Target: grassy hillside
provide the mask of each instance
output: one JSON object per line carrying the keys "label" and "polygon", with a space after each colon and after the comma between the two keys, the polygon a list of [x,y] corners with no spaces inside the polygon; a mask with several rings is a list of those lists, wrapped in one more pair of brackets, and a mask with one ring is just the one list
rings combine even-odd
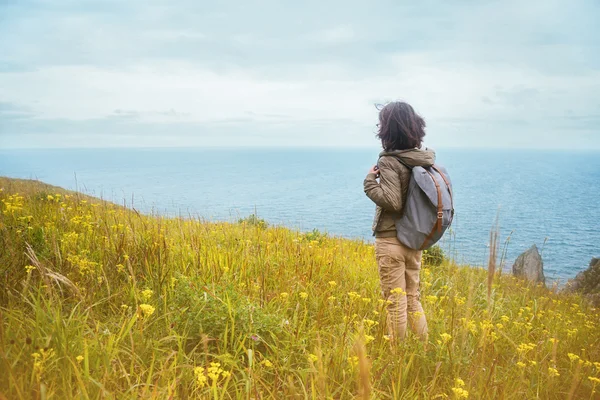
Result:
{"label": "grassy hillside", "polygon": [[0,399],[139,398],[263,399],[268,398],[348,399],[352,398],[395,399],[496,398],[503,399],[600,398],[600,316],[598,310],[587,307],[580,297],[555,294],[545,288],[528,286],[508,276],[495,275],[488,302],[487,271],[447,263],[422,269],[422,298],[431,331],[426,345],[412,337],[396,346],[385,337],[385,305],[379,298],[377,272],[372,245],[363,242],[326,237],[316,232],[304,234],[278,227],[267,227],[253,218],[241,223],[210,223],[194,220],[148,216],[103,201],[36,182],[0,178]]}

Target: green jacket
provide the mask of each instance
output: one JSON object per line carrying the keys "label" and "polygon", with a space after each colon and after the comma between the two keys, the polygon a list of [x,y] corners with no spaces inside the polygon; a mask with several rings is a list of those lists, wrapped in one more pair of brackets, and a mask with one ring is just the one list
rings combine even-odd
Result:
{"label": "green jacket", "polygon": [[405,150],[384,151],[380,153],[378,163],[379,171],[379,183],[375,174],[369,173],[364,181],[364,192],[376,205],[376,212],[372,228],[375,237],[396,237],[395,221],[401,217],[406,199],[411,175],[411,170],[397,159],[401,158],[408,166],[432,166],[435,162],[435,152],[430,149],[411,149]]}

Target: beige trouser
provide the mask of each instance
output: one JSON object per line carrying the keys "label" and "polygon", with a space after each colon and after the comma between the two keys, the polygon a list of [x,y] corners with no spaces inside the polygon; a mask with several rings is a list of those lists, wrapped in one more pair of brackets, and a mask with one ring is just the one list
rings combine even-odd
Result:
{"label": "beige trouser", "polygon": [[426,338],[428,329],[426,319],[419,298],[419,280],[422,252],[408,248],[399,242],[395,236],[387,238],[376,238],[375,245],[375,253],[379,269],[380,283],[383,297],[390,302],[387,307],[387,320],[389,332],[395,338],[402,339],[406,336],[407,320],[410,324],[411,330],[421,338]]}

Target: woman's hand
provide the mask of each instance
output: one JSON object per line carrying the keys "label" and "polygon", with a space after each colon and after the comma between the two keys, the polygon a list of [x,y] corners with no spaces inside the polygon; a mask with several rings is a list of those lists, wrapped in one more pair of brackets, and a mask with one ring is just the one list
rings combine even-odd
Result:
{"label": "woman's hand", "polygon": [[379,169],[377,165],[375,165],[369,170],[369,174],[375,174],[376,176],[379,175]]}

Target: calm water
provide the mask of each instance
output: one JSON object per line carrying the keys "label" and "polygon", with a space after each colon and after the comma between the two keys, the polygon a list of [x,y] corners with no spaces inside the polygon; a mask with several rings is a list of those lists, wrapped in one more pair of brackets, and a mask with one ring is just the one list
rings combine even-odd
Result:
{"label": "calm water", "polygon": [[[362,183],[366,170],[376,161],[377,151],[349,150],[134,149],[106,149],[62,150],[0,150],[0,175],[24,178],[36,178],[51,184],[82,191],[144,210],[170,214],[189,214],[215,220],[230,220],[256,212],[270,222],[308,230],[317,228],[333,235],[371,240],[370,229],[374,206],[363,194]],[[591,257],[600,255],[600,154],[587,152],[440,150],[437,160],[449,169],[455,189],[456,215],[452,233],[446,236],[443,245],[458,261],[481,265],[485,262],[490,229],[499,213],[502,241],[512,233],[508,249],[507,266],[511,265],[517,255],[535,243],[542,249],[547,277],[563,280],[586,268]]]}

